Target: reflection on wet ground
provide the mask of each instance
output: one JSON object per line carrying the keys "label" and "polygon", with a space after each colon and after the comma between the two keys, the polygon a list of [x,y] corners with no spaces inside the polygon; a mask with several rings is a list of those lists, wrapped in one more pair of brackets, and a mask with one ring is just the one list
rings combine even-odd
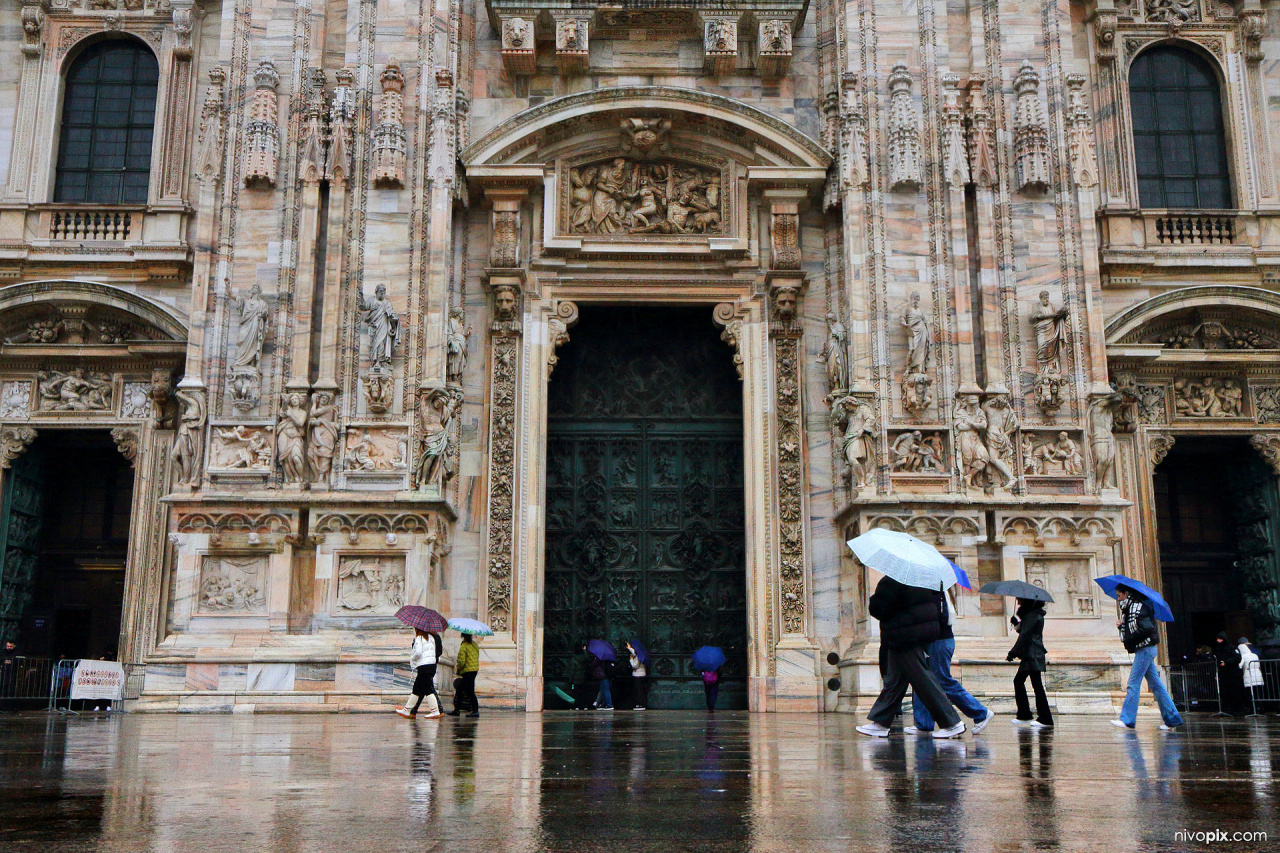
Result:
{"label": "reflection on wet ground", "polygon": [[[133,716],[69,719],[34,715],[0,718],[0,851],[435,851],[771,851],[789,851],[1276,850],[1280,718],[1194,721],[1171,736],[1144,719],[1135,732],[1116,730],[1104,718],[1060,716],[1056,731],[1031,732],[999,717],[981,737],[948,742],[899,735],[873,742],[854,733],[852,716],[616,712],[612,714],[489,714],[479,720],[405,721],[393,716]],[[1178,839],[1177,831],[1267,832],[1272,841],[1198,843]]]}

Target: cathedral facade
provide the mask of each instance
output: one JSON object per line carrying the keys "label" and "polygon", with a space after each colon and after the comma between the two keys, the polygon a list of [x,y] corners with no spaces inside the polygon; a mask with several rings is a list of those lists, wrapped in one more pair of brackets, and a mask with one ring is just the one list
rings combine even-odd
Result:
{"label": "cathedral facade", "polygon": [[907,530],[966,567],[975,591],[956,590],[957,663],[975,694],[1008,695],[1009,601],[977,594],[980,583],[1017,577],[1049,589],[1050,692],[1061,709],[1110,711],[1127,663],[1098,576],[1121,572],[1163,589],[1182,615],[1165,640],[1174,659],[1221,629],[1279,640],[1280,206],[1276,10],[1258,0],[1084,0],[917,3],[734,0],[614,3],[504,0],[20,0],[0,12],[9,32],[0,69],[0,456],[4,485],[0,630],[32,655],[120,655],[142,710],[384,708],[408,688],[407,638],[393,613],[405,603],[484,620],[480,701],[509,708],[547,708],[580,637],[649,644],[656,707],[681,707],[695,686],[687,654],[704,643],[725,647],[730,700],[756,711],[854,711],[877,692],[877,627],[865,607],[874,579],[843,543],[873,527]]}

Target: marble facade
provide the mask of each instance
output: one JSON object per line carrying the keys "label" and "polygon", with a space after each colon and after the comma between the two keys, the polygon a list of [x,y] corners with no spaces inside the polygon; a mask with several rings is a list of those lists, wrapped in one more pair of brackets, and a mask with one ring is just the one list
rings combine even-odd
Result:
{"label": "marble facade", "polygon": [[[873,582],[843,541],[877,525],[923,535],[979,579],[1027,578],[1059,596],[1048,623],[1059,707],[1109,711],[1126,661],[1092,577],[1119,571],[1160,584],[1151,472],[1179,435],[1245,435],[1280,474],[1280,190],[1273,142],[1277,12],[1266,3],[1192,1],[1185,21],[1158,4],[1107,0],[896,5],[873,2],[666,4],[660,9],[469,0],[430,4],[224,0],[25,0],[0,12],[15,37],[0,44],[0,281],[0,467],[18,457],[41,429],[108,428],[137,471],[120,656],[145,665],[142,707],[379,707],[399,696],[410,676],[394,607],[412,602],[490,622],[498,635],[483,644],[482,693],[491,704],[536,710],[542,701],[543,487],[547,380],[583,303],[704,305],[743,381],[751,706],[754,710],[854,710],[875,693],[877,629],[865,606]],[[1236,207],[1206,214],[1143,210],[1138,201],[1125,68],[1148,45],[1172,40],[1198,49],[1220,69]],[[149,203],[133,208],[52,202],[63,72],[82,46],[107,37],[139,40],[160,59]],[[1008,603],[968,593],[960,597],[958,659],[971,688],[1007,692]]]}

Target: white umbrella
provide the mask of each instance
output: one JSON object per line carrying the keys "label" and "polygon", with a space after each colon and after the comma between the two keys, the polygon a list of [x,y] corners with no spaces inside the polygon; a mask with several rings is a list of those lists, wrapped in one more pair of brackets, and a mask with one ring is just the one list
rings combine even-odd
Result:
{"label": "white umbrella", "polygon": [[906,533],[877,528],[848,541],[848,545],[863,564],[909,586],[934,590],[945,589],[957,582],[956,572],[951,562],[932,546]]}

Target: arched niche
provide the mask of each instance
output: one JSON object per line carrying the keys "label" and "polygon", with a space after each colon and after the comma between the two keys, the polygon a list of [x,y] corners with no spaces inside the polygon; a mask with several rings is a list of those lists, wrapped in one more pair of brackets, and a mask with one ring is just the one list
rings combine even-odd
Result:
{"label": "arched niche", "polygon": [[1280,294],[1253,287],[1213,285],[1173,290],[1145,300],[1120,313],[1107,324],[1106,339],[1110,348],[1148,347],[1166,349],[1244,350],[1280,350]]}
{"label": "arched niche", "polygon": [[115,286],[100,283],[64,280],[46,280],[20,283],[0,288],[0,340],[7,345],[36,344],[120,345],[146,341],[176,343],[186,342],[187,327],[184,319],[174,309]]}

